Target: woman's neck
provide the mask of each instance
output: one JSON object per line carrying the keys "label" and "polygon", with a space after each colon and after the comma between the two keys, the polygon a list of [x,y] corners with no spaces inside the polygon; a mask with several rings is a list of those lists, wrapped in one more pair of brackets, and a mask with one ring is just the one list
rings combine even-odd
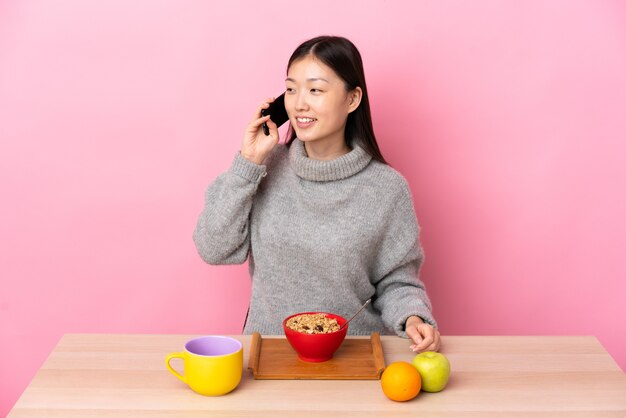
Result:
{"label": "woman's neck", "polygon": [[332,142],[334,143],[313,141],[304,143],[304,145],[308,158],[323,161],[332,160],[350,152],[350,148],[346,145],[344,139],[340,142]]}

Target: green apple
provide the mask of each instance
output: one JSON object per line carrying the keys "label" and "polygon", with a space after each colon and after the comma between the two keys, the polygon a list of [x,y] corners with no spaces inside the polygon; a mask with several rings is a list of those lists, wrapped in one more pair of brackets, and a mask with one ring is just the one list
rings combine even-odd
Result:
{"label": "green apple", "polygon": [[444,389],[448,381],[450,374],[450,364],[448,360],[443,354],[437,352],[429,351],[416,355],[412,361],[413,366],[417,369],[422,379],[422,390],[428,392],[438,392]]}

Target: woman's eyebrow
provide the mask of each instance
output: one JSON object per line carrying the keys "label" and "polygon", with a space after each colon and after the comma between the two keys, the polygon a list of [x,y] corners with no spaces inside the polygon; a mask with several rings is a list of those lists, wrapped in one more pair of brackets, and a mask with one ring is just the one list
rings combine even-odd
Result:
{"label": "woman's eyebrow", "polygon": [[[330,84],[330,82],[323,78],[319,77],[317,78],[310,78],[306,79],[307,82],[316,81],[322,81]],[[285,81],[296,82],[296,80],[288,77]]]}

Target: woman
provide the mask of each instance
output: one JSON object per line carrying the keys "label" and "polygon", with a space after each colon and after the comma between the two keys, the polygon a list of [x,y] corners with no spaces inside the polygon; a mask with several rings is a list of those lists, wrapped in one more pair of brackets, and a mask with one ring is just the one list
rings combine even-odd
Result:
{"label": "woman", "polygon": [[[257,108],[244,134],[242,145],[229,170],[218,177],[207,189],[205,205],[194,232],[194,240],[200,256],[209,264],[240,264],[248,259],[253,293],[243,333],[282,334],[282,319],[294,313],[306,311],[324,311],[350,317],[370,297],[373,302],[350,323],[349,334],[369,335],[373,331],[410,338],[412,351],[437,351],[440,345],[440,338],[424,286],[417,276],[424,255],[418,239],[419,230],[408,185],[404,178],[384,161],[374,136],[361,57],[355,46],[346,38],[323,36],[305,42],[292,53],[287,69],[285,103],[290,125],[287,144],[280,144],[277,127],[270,118],[260,114],[275,99],[269,98]],[[269,127],[269,136],[263,134],[263,122]]]}

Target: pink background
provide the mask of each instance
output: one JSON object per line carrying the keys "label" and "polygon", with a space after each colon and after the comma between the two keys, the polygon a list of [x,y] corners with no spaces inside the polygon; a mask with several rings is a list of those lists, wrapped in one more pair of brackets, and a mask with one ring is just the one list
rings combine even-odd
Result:
{"label": "pink background", "polygon": [[287,58],[301,41],[322,33],[345,35],[354,41],[362,52],[371,96],[374,125],[384,156],[407,178],[412,187],[427,257],[423,273],[443,335],[470,334],[595,335],[623,369],[626,365],[626,283],[623,263],[626,246],[626,8],[622,1],[438,2],[317,1],[313,6],[274,1],[54,1],[50,2],[6,1],[0,3],[0,245],[0,417],[8,411],[63,333],[240,333],[251,289],[246,266],[215,267],[204,265],[196,253],[191,236],[207,184],[230,165],[252,113],[262,98],[281,92]]}

